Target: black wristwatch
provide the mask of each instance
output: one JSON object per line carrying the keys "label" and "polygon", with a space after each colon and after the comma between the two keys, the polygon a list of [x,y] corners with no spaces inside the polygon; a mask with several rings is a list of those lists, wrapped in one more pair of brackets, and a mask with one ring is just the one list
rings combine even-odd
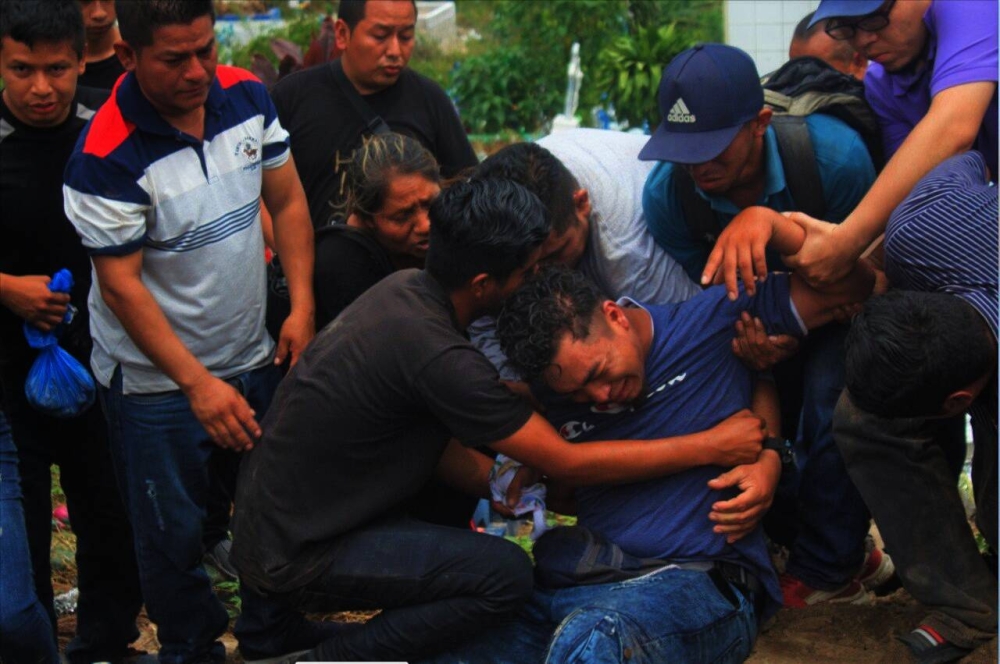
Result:
{"label": "black wristwatch", "polygon": [[782,467],[790,466],[795,464],[795,457],[793,447],[790,440],[775,436],[766,438],[763,444],[763,449],[767,450],[769,449],[777,452],[781,461]]}

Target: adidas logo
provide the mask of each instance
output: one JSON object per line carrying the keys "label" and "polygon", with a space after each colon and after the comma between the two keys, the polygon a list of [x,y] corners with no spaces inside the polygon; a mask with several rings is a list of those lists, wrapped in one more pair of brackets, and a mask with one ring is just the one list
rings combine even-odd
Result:
{"label": "adidas logo", "polygon": [[678,98],[674,105],[669,112],[667,116],[667,122],[688,123],[693,123],[697,121],[695,115],[690,112],[682,98]]}

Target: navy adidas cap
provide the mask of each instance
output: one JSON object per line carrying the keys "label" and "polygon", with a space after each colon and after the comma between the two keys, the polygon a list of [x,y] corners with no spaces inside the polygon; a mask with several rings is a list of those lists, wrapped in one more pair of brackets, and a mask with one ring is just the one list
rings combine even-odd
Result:
{"label": "navy adidas cap", "polygon": [[810,28],[819,22],[834,17],[855,17],[867,15],[876,11],[884,4],[886,0],[821,0],[820,4],[808,26]]}
{"label": "navy adidas cap", "polygon": [[658,103],[662,119],[654,134],[640,152],[639,159],[695,164],[712,160],[726,149],[744,124],[758,115],[764,104],[763,92],[755,64],[746,52],[731,46],[710,43],[696,46],[677,55],[663,71],[658,92]]}

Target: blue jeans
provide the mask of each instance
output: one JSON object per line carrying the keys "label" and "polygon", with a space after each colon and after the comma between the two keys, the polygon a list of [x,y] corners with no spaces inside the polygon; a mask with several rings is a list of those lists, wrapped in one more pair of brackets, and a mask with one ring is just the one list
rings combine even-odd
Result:
{"label": "blue jeans", "polygon": [[[798,472],[782,478],[773,512],[765,522],[766,530],[771,537],[789,546],[788,573],[814,588],[826,590],[836,589],[851,581],[862,565],[864,553],[864,539],[869,529],[870,515],[860,494],[851,480],[832,434],[833,413],[844,384],[844,341],[849,326],[833,323],[812,332],[805,341],[801,354],[801,382],[796,387],[779,381],[783,410],[786,405],[789,390],[801,386],[801,408],[796,445]],[[791,536],[774,533],[774,527],[779,520],[777,527]]]}
{"label": "blue jeans", "polygon": [[749,654],[756,638],[757,625],[753,602],[732,585],[726,598],[708,572],[674,568],[664,568],[627,581],[570,587],[556,590],[536,588],[531,600],[516,618],[497,625],[449,652],[441,654],[428,661],[434,664],[564,664],[662,664],[666,662],[743,662]]}
{"label": "blue jeans", "polygon": [[[97,404],[76,417],[62,419],[43,414],[28,403],[24,393],[24,381],[34,357],[32,352],[0,364],[0,383],[7,420],[16,443],[25,527],[35,583],[35,593],[48,615],[52,625],[56,625],[51,580],[50,550],[52,515],[52,464],[58,465],[76,542],[77,583],[80,591],[77,612],[76,636],[65,648],[66,659],[72,664],[119,659],[139,634],[134,621],[143,603],[132,544],[133,538],[116,480],[109,445],[107,421]],[[86,356],[77,349],[74,355],[85,364]]]}
{"label": "blue jeans", "polygon": [[[108,419],[116,472],[133,527],[140,579],[148,615],[158,627],[161,663],[180,664],[201,658],[224,662],[225,650],[218,638],[227,628],[228,616],[201,564],[203,552],[203,530],[209,502],[211,459],[226,452],[214,444],[192,412],[187,397],[179,391],[150,394],[123,395],[121,371],[117,370],[109,388],[99,391]],[[264,416],[280,377],[275,367],[267,366],[238,375],[227,381],[242,393],[259,419]],[[251,598],[244,598],[243,611],[254,617],[257,610],[268,610]]]}
{"label": "blue jeans", "polygon": [[0,411],[0,570],[0,660],[30,664],[55,664],[59,660],[53,628],[47,613],[36,595],[22,507],[17,452],[4,414]]}

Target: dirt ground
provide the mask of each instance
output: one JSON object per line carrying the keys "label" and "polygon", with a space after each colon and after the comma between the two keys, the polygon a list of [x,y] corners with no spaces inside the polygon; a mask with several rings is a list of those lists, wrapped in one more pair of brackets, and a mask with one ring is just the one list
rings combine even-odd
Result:
{"label": "dirt ground", "polygon": [[[876,599],[871,606],[830,605],[797,610],[783,609],[761,634],[748,662],[752,664],[864,664],[875,663],[894,664],[907,661],[905,652],[892,636],[906,632],[923,617],[923,609],[902,589],[892,594]],[[963,664],[985,664],[997,662],[997,644],[995,640],[962,660]],[[155,651],[157,647],[154,628],[143,614],[140,618],[141,639],[134,645],[137,649]],[[75,630],[75,615],[66,615],[59,620],[60,642],[64,646]],[[232,664],[240,664],[243,660],[236,651],[236,640],[228,632],[223,638],[229,656],[226,660]],[[363,620],[365,614],[343,614],[336,617],[342,620]]]}

